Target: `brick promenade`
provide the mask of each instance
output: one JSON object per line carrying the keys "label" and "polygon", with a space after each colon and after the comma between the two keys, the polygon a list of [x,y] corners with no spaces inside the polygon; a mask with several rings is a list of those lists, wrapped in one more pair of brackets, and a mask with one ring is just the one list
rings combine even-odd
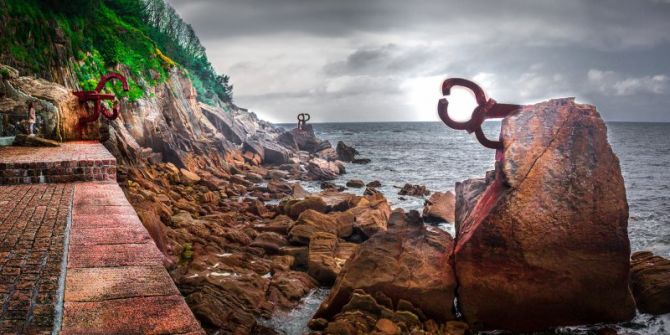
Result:
{"label": "brick promenade", "polygon": [[29,334],[50,333],[54,325],[55,311],[64,244],[64,236],[74,185],[70,184],[35,184],[37,185],[0,186],[0,302],[2,306],[0,313],[0,334],[24,333]]}
{"label": "brick promenade", "polygon": [[[116,182],[108,181],[0,186],[0,334],[99,334],[205,334],[188,307],[162,264],[162,256]],[[48,176],[78,171],[65,166],[90,166],[93,174],[97,161],[106,162],[111,155],[100,143],[82,142],[65,144],[66,148],[0,148],[0,172],[22,175],[21,182],[33,182],[34,178],[22,176],[36,172],[26,172],[37,169]],[[47,161],[60,167],[45,168]],[[50,172],[53,168],[58,169],[56,174]]]}

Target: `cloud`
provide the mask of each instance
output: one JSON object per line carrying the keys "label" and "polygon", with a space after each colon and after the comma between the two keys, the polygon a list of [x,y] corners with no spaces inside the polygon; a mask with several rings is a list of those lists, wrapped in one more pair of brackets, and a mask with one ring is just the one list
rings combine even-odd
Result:
{"label": "cloud", "polygon": [[602,115],[609,120],[670,120],[668,77],[670,73],[670,5],[667,1],[585,0],[564,1],[532,0],[469,1],[431,0],[402,1],[398,0],[340,0],[336,1],[308,0],[169,0],[188,23],[192,23],[217,71],[230,75],[235,88],[234,99],[239,105],[258,111],[259,115],[274,121],[294,121],[296,113],[309,112],[315,121],[437,120],[434,105],[440,97],[439,89],[442,79],[455,76],[475,79],[497,102],[530,103],[553,97],[569,96],[598,105]]}
{"label": "cloud", "polygon": [[667,93],[670,80],[667,75],[659,74],[651,76],[633,77],[625,77],[620,74],[613,71],[604,71],[596,69],[590,69],[587,74],[588,80],[596,90],[606,95],[627,96],[638,94],[644,94],[663,95]]}

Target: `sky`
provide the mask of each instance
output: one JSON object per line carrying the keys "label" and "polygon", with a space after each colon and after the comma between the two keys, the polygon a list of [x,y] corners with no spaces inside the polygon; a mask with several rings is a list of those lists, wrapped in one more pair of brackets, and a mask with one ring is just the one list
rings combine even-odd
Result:
{"label": "sky", "polygon": [[[442,81],[450,77],[463,77],[477,82],[490,97],[501,103],[529,104],[551,98],[574,96],[578,102],[595,104],[606,121],[670,122],[670,0],[499,0],[493,1],[407,0],[169,0],[185,21],[192,24],[216,70],[229,75],[234,86],[234,102],[271,122],[294,122],[298,113],[311,113],[311,122],[438,121],[436,109]],[[467,119],[474,103],[466,90],[452,92],[449,99],[455,118]]]}

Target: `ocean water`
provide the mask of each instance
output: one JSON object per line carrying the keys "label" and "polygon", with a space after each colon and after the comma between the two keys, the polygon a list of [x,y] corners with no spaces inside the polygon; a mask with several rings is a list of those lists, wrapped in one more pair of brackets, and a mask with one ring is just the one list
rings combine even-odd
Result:
{"label": "ocean water", "polygon": [[[354,147],[361,153],[359,157],[371,158],[372,162],[366,165],[347,164],[347,173],[334,182],[343,185],[350,179],[362,179],[365,183],[376,179],[382,182],[381,190],[394,207],[409,209],[422,209],[425,199],[398,195],[399,188],[406,183],[425,185],[431,191],[453,191],[455,183],[470,178],[482,177],[487,170],[493,169],[495,151],[481,146],[472,135],[464,131],[454,131],[438,121],[422,123],[334,123],[312,124],[318,137],[329,140],[334,146],[340,140]],[[665,257],[670,257],[670,135],[670,124],[632,123],[608,123],[608,139],[619,159],[625,182],[630,215],[629,222],[629,234],[632,251],[649,250]],[[486,122],[483,127],[489,138],[497,138],[500,127],[500,122]],[[309,189],[319,188],[317,184],[310,184]],[[349,189],[350,192],[363,192],[359,189]]]}
{"label": "ocean water", "polygon": [[[376,179],[384,185],[380,189],[395,208],[422,209],[425,199],[397,195],[399,188],[406,183],[422,184],[432,191],[453,191],[455,183],[464,179],[483,176],[487,170],[493,169],[494,151],[481,146],[472,135],[451,129],[439,122],[420,123],[335,123],[311,124],[319,138],[330,140],[334,147],[339,140],[353,146],[362,154],[358,157],[370,158],[372,162],[366,165],[347,164],[347,173],[334,182],[343,186],[349,179],[361,179],[366,183]],[[608,139],[619,159],[625,182],[630,215],[629,222],[629,235],[632,251],[648,250],[665,257],[670,257],[670,135],[670,124],[630,123],[608,123]],[[638,315],[632,322],[612,326],[624,334],[670,334],[670,314],[661,316]],[[483,127],[489,138],[498,138],[500,122],[486,122]],[[560,334],[588,334],[595,330],[591,327],[577,327],[558,330]],[[293,312],[293,317],[313,313],[313,302]],[[305,185],[308,190],[315,191],[319,189],[318,182]],[[443,225],[445,229],[453,233],[453,225]],[[362,189],[350,189],[349,192],[362,193]],[[295,125],[282,125],[288,130]],[[301,332],[287,331],[287,335]]]}

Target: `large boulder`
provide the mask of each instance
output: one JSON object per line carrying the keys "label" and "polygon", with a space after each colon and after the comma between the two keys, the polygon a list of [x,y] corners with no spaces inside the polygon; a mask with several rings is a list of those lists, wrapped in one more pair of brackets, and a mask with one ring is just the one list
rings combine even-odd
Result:
{"label": "large boulder", "polygon": [[458,303],[465,320],[476,329],[504,329],[512,331],[533,331],[559,326],[630,320],[635,315],[635,306],[629,288],[629,260],[630,250],[627,232],[628,206],[618,159],[607,142],[606,126],[593,105],[576,104],[573,99],[560,99],[523,107],[519,113],[504,119],[502,126],[503,157],[486,179],[467,180],[456,184],[456,222],[455,271],[459,283]]}
{"label": "large boulder", "polygon": [[454,223],[455,219],[455,195],[450,191],[446,192],[436,192],[432,194],[425,204],[423,211],[424,220],[428,222],[443,222]]}
{"label": "large boulder", "polygon": [[292,199],[282,202],[281,204],[284,213],[294,219],[297,219],[301,213],[309,209],[324,213],[328,211],[328,206],[321,197],[315,196],[308,196],[301,199]]}
{"label": "large boulder", "polygon": [[331,180],[335,179],[343,172],[340,167],[336,160],[336,162],[327,161],[323,159],[314,157],[308,163],[307,167],[308,173],[310,178],[314,180]]}
{"label": "large boulder", "polygon": [[290,154],[290,150],[276,143],[263,139],[253,138],[255,139],[250,139],[244,142],[243,147],[243,151],[251,152],[260,156],[263,163],[275,165],[280,165],[288,162]]}
{"label": "large boulder", "polygon": [[407,183],[401,188],[401,190],[397,193],[400,195],[404,195],[420,197],[429,195],[430,191],[423,185],[415,185]]}
{"label": "large boulder", "polygon": [[325,148],[320,147],[321,142],[316,136],[311,125],[308,124],[303,127],[303,129],[294,128],[290,132],[295,142],[299,149],[308,152],[313,153]]}
{"label": "large boulder", "polygon": [[360,154],[359,153],[355,148],[348,146],[343,142],[342,141],[338,141],[336,148],[336,152],[339,160],[347,162],[350,162],[354,160],[356,155]]}
{"label": "large boulder", "polygon": [[344,264],[351,256],[355,251],[358,246],[357,244],[340,241],[336,235],[328,232],[318,232],[313,234],[309,242],[308,265],[308,273],[322,285],[332,285]]}
{"label": "large boulder", "polygon": [[642,312],[657,315],[670,313],[670,260],[664,258],[645,251],[646,252],[637,252],[631,256],[631,286],[638,309]]}
{"label": "large boulder", "polygon": [[355,218],[353,226],[355,232],[361,235],[362,239],[366,239],[381,231],[385,231],[387,228],[387,223],[391,214],[391,208],[388,202],[380,192],[372,195],[366,195],[359,200],[355,207],[351,208],[347,212],[351,213]]}
{"label": "large boulder", "polygon": [[352,232],[354,218],[350,213],[344,212],[339,212],[324,214],[314,210],[308,209],[301,213],[295,224],[291,228],[288,235],[289,241],[294,244],[309,245],[312,238],[317,232],[325,232],[330,233],[342,238],[350,236]]}
{"label": "large boulder", "polygon": [[359,247],[350,260],[344,265],[330,294],[320,307],[314,318],[332,319],[351,299],[355,290],[359,289],[373,296],[390,299],[390,305],[398,306],[403,300],[409,302],[418,309],[428,318],[439,321],[443,321],[455,319],[453,305],[456,282],[449,260],[453,249],[453,241],[449,234],[438,229],[427,228],[420,219],[418,212],[413,211],[408,215],[398,208],[391,216],[388,231],[378,233]]}

